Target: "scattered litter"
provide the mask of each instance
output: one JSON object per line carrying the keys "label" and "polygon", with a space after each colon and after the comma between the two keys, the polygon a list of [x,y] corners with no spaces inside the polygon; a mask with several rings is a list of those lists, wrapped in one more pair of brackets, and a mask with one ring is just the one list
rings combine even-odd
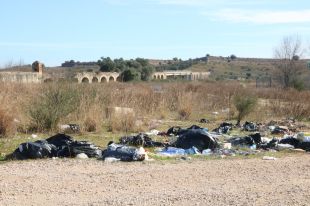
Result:
{"label": "scattered litter", "polygon": [[187,161],[189,161],[193,159],[190,157],[183,156],[179,159]]}
{"label": "scattered litter", "polygon": [[128,136],[120,138],[119,143],[119,144],[126,145],[136,146],[151,147],[161,147],[165,146],[164,144],[160,142],[156,142],[151,139],[147,134],[143,134],[141,133],[135,136]]}
{"label": "scattered litter", "polygon": [[292,145],[288,144],[277,144],[276,149],[280,151],[291,149],[292,149],[296,148]]}
{"label": "scattered litter", "polygon": [[66,133],[79,133],[80,131],[80,126],[76,124],[67,124],[63,125],[60,125],[59,128],[61,131],[61,132]]}
{"label": "scattered litter", "polygon": [[232,144],[230,143],[224,143],[223,146],[224,149],[231,149],[232,148]]}
{"label": "scattered litter", "polygon": [[256,123],[255,125],[255,123],[246,121],[244,125],[243,126],[243,130],[247,131],[252,132],[258,131],[258,127]]}
{"label": "scattered litter", "polygon": [[202,151],[202,155],[204,155],[208,156],[214,153],[212,151],[211,149],[207,149]]}
{"label": "scattered litter", "polygon": [[122,161],[143,161],[145,158],[146,153],[144,149],[141,147],[138,149],[134,147],[117,144],[116,144],[112,142],[111,144],[110,142],[106,150],[103,151],[102,155],[103,159],[107,158],[111,158],[111,157],[119,159]]}
{"label": "scattered litter", "polygon": [[226,134],[231,130],[233,129],[233,124],[228,122],[225,122],[221,123],[219,127],[213,130],[213,132],[215,132],[219,134]]}
{"label": "scattered litter", "polygon": [[111,157],[106,157],[104,160],[104,162],[109,163],[118,162],[122,160],[117,158]]}
{"label": "scattered litter", "polygon": [[209,120],[204,118],[199,121],[201,123],[209,123]]}
{"label": "scattered litter", "polygon": [[151,136],[155,136],[159,134],[161,132],[157,130],[152,130],[149,132],[145,133],[146,135]]}
{"label": "scattered litter", "polygon": [[169,128],[167,132],[165,133],[170,136],[171,135],[178,135],[178,134],[181,129],[181,127],[177,126]]}
{"label": "scattered litter", "polygon": [[271,130],[271,134],[284,134],[289,133],[289,131],[288,127],[282,126],[275,126],[273,130]]}
{"label": "scattered litter", "polygon": [[85,153],[81,153],[77,155],[76,158],[79,159],[88,159],[88,157]]}

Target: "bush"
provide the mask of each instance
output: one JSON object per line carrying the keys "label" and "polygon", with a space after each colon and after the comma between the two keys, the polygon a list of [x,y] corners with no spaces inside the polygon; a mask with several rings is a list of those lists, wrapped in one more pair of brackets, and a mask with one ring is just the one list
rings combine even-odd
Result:
{"label": "bush", "polygon": [[180,119],[183,120],[188,120],[192,113],[192,107],[189,105],[185,106],[184,106],[180,108],[178,112],[179,114]]}
{"label": "bush", "polygon": [[42,92],[42,94],[32,101],[30,107],[28,108],[28,112],[32,123],[31,125],[38,131],[48,131],[56,129],[58,123],[59,123],[60,119],[65,117],[75,110],[78,107],[79,103],[78,91],[68,84],[62,85],[51,84],[46,90]]}
{"label": "bush", "polygon": [[137,71],[131,68],[129,69],[128,69],[121,73],[121,77],[124,82],[132,81],[137,80],[141,80],[141,74]]}
{"label": "bush", "polygon": [[249,95],[240,94],[235,96],[234,97],[233,101],[236,108],[238,112],[237,119],[237,125],[240,125],[241,120],[252,111],[257,103],[257,97]]}
{"label": "bush", "polygon": [[130,132],[134,132],[136,127],[136,123],[135,118],[134,116],[129,114],[130,115],[124,115],[111,117],[109,120],[109,126],[108,124],[109,131],[114,132],[123,132],[127,133]]}
{"label": "bush", "polygon": [[94,132],[96,131],[96,127],[97,127],[96,123],[93,119],[89,118],[87,118],[84,122],[84,130],[87,132]]}
{"label": "bush", "polygon": [[14,128],[14,124],[13,124],[14,122],[12,116],[8,115],[4,110],[0,109],[0,138],[2,137],[6,137],[11,134],[13,133]]}

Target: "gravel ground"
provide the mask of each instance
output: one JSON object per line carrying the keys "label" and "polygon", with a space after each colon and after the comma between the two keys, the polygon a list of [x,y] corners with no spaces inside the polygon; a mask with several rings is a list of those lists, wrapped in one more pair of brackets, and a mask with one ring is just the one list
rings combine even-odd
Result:
{"label": "gravel ground", "polygon": [[284,157],[274,161],[266,161],[258,159],[212,160],[175,161],[136,163],[106,163],[96,160],[47,160],[0,163],[0,205],[42,205],[46,206],[51,205],[310,205],[310,154],[297,155],[299,156]]}

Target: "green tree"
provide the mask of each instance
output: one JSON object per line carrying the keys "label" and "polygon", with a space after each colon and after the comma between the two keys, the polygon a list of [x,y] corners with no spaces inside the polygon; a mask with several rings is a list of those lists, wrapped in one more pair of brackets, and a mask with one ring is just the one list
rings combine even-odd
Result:
{"label": "green tree", "polygon": [[152,75],[155,71],[155,68],[154,67],[149,65],[150,66],[146,66],[142,68],[141,73],[141,80],[145,81],[149,81],[150,80]]}
{"label": "green tree", "polygon": [[237,121],[237,125],[240,125],[241,120],[252,111],[257,103],[257,97],[249,95],[241,94],[237,94],[239,95],[234,96],[233,102],[238,112]]}
{"label": "green tree", "polygon": [[110,57],[104,58],[105,57],[101,57],[101,59],[97,62],[100,67],[100,71],[105,72],[111,72],[115,71],[116,67],[114,62],[113,59],[112,61]]}
{"label": "green tree", "polygon": [[124,82],[133,81],[141,80],[141,73],[136,70],[132,68],[128,68],[130,69],[127,69],[121,73],[121,77]]}

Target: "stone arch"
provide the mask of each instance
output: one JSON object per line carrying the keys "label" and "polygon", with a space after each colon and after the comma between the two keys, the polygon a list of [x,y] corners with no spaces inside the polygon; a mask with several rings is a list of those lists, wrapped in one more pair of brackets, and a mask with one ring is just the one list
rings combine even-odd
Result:
{"label": "stone arch", "polygon": [[121,82],[122,82],[122,77],[120,76],[118,76],[116,80],[116,81]]}
{"label": "stone arch", "polygon": [[109,82],[114,82],[115,80],[113,76],[110,76],[109,78]]}
{"label": "stone arch", "polygon": [[155,79],[156,81],[157,77],[156,74],[155,76],[154,74],[153,79]]}
{"label": "stone arch", "polygon": [[104,76],[102,76],[100,82],[102,83],[106,83],[107,82],[107,78]]}
{"label": "stone arch", "polygon": [[90,83],[90,81],[88,77],[83,77],[81,81],[83,83]]}
{"label": "stone arch", "polygon": [[159,78],[163,80],[164,79],[164,75],[160,75],[162,76]]}
{"label": "stone arch", "polygon": [[93,77],[92,79],[92,83],[98,83],[99,81],[97,77]]}

